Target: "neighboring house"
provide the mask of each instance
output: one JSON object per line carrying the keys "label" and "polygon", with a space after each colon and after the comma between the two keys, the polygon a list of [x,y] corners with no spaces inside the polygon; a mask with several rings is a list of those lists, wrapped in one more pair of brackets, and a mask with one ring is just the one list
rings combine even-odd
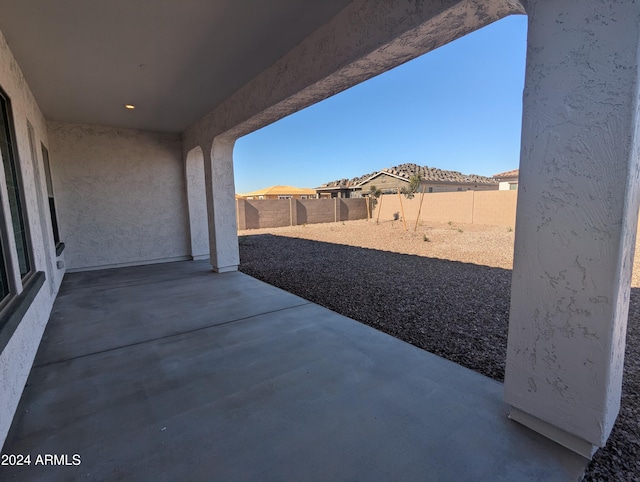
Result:
{"label": "neighboring house", "polygon": [[345,198],[356,197],[353,194],[359,184],[374,176],[378,172],[375,172],[351,179],[342,179],[329,182],[315,189],[319,198]]}
{"label": "neighboring house", "polygon": [[517,190],[518,188],[519,169],[512,170],[497,174],[492,177],[499,182],[499,190]]}
{"label": "neighboring house", "polygon": [[373,186],[379,189],[384,193],[395,193],[399,189],[407,188],[412,176],[419,175],[423,178],[418,191],[427,193],[464,191],[473,190],[498,190],[498,182],[494,179],[473,174],[466,175],[456,171],[451,171],[409,163],[383,169],[377,172],[349,180],[345,179],[326,184],[315,189],[321,197],[365,197]]}
{"label": "neighboring house", "polygon": [[316,190],[309,188],[299,188],[291,186],[284,186],[278,185],[269,187],[248,193],[240,194],[239,197],[245,199],[257,200],[270,199],[316,199]]}
{"label": "neighboring house", "polygon": [[347,179],[343,179],[341,180],[333,181],[315,189],[316,193],[319,198],[350,198],[353,188],[352,181]]}

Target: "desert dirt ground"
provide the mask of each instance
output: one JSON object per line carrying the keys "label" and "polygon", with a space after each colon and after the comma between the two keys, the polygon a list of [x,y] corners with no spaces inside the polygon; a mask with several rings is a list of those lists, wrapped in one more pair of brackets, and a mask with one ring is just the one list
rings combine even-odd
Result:
{"label": "desert dirt ground", "polygon": [[[406,232],[401,221],[382,221],[376,225],[375,221],[360,220],[334,223],[313,224],[274,228],[268,228],[238,231],[239,236],[267,234],[360,247],[475,264],[507,269],[512,269],[515,232],[512,227],[493,226],[457,223],[422,223],[415,228],[414,222],[408,223]],[[640,287],[640,256],[635,256],[632,283],[632,287]],[[640,253],[638,246],[635,252]]]}

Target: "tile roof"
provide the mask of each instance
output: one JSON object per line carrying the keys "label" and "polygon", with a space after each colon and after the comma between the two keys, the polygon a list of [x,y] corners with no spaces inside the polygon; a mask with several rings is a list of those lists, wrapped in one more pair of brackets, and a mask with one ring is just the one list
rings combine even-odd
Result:
{"label": "tile roof", "polygon": [[377,174],[380,171],[377,171],[361,176],[350,179],[341,179],[330,182],[322,185],[321,188],[337,187],[341,187],[346,188],[353,187],[358,184],[365,181],[370,178]]}
{"label": "tile roof", "polygon": [[299,188],[291,186],[286,186],[278,185],[276,186],[272,186],[262,189],[248,193],[244,193],[239,196],[243,196],[242,197],[266,195],[315,195],[316,193],[315,189],[307,188]]}
{"label": "tile roof", "polygon": [[421,166],[411,163],[406,163],[400,165],[378,171],[351,179],[342,179],[323,184],[321,188],[340,187],[347,188],[356,186],[381,173],[388,173],[408,180],[413,176],[420,173],[425,181],[439,182],[485,184],[497,184],[496,179],[472,174],[463,174],[457,171],[444,170],[432,167],[425,166]]}
{"label": "tile roof", "polygon": [[497,179],[506,178],[517,178],[519,175],[519,169],[516,169],[512,170],[500,173],[494,175],[493,178]]}

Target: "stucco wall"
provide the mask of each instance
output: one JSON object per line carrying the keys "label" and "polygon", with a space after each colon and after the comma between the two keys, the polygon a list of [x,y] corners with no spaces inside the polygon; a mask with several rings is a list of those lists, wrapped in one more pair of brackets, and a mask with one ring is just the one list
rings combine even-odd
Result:
{"label": "stucco wall", "polygon": [[[4,347],[0,346],[0,446],[4,442],[33,361],[64,271],[55,267],[56,256],[50,229],[51,225],[48,207],[43,212],[39,211],[37,189],[42,194],[46,192],[44,184],[36,185],[34,168],[40,169],[40,181],[45,180],[42,162],[40,144],[49,147],[45,120],[2,34],[0,32],[0,85],[10,99],[12,107],[15,127],[18,160],[23,181],[26,213],[32,242],[35,266],[37,270],[45,272],[47,279],[25,314],[16,330]],[[32,159],[28,136],[27,121],[33,126],[36,148],[36,163]],[[15,249],[8,249],[10,256],[15,256]],[[40,222],[41,215],[45,217],[45,223]],[[64,261],[64,254],[56,259]],[[53,261],[48,263],[47,256]]]}
{"label": "stucco wall", "polygon": [[188,212],[181,140],[179,135],[137,131],[96,126],[69,124],[50,122],[49,127],[54,183],[58,193],[60,230],[67,246],[68,269],[79,270],[184,259],[190,258]]}
{"label": "stucco wall", "polygon": [[202,149],[198,147],[189,152],[186,157],[186,163],[185,167],[190,228],[191,255],[193,259],[204,259],[209,258],[209,243],[208,220],[205,179],[204,178],[204,159]]}
{"label": "stucco wall", "polygon": [[628,310],[640,195],[640,157],[638,79],[639,68],[640,4],[631,0],[613,2],[528,0],[529,24],[523,107],[522,142],[519,176],[518,219],[515,236],[510,315],[505,376],[505,400],[512,408],[511,417],[590,457],[595,447],[604,446],[620,407]]}

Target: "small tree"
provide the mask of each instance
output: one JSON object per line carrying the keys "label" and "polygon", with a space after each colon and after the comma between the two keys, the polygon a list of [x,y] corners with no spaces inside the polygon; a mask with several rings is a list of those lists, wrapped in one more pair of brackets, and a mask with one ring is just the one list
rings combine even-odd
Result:
{"label": "small tree", "polygon": [[373,184],[370,188],[370,189],[368,194],[371,200],[370,202],[372,211],[374,209],[378,202],[378,200],[382,194],[382,190],[378,188],[374,185]]}
{"label": "small tree", "polygon": [[417,174],[410,177],[408,186],[401,189],[401,193],[404,194],[407,199],[412,199],[420,187],[422,180],[422,174]]}

